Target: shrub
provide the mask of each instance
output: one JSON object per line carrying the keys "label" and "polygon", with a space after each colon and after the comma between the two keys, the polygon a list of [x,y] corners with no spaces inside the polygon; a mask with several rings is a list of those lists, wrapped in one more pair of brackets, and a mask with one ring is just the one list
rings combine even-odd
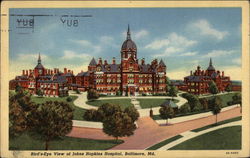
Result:
{"label": "shrub", "polygon": [[122,94],[122,92],[118,90],[117,92],[116,90],[116,96],[121,96]]}
{"label": "shrub", "polygon": [[87,98],[88,100],[97,99],[99,98],[99,95],[96,90],[92,89],[90,89],[89,91],[88,89]]}
{"label": "shrub", "polygon": [[86,110],[83,116],[84,119],[88,121],[96,121],[97,119],[97,110],[93,109],[88,109],[90,110]]}
{"label": "shrub", "polygon": [[180,107],[179,111],[181,114],[185,114],[190,112],[191,110],[190,109],[190,105],[187,103],[186,103]]}
{"label": "shrub", "polygon": [[69,102],[71,102],[73,99],[71,97],[67,97],[66,101]]}
{"label": "shrub", "polygon": [[142,93],[142,96],[147,96],[147,94],[146,93]]}
{"label": "shrub", "polygon": [[74,91],[78,94],[80,94],[80,91],[77,89]]}

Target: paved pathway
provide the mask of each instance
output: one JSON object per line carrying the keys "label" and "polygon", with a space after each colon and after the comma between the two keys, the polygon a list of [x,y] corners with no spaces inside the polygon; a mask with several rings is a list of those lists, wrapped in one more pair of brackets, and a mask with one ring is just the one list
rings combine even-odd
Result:
{"label": "paved pathway", "polygon": [[199,132],[195,132],[189,131],[179,134],[183,136],[183,137],[164,146],[156,150],[167,150],[185,141],[198,136],[215,130],[227,127],[241,125],[241,121],[236,121],[234,122],[233,122],[221,125],[207,129]]}
{"label": "paved pathway", "polygon": [[73,127],[80,127],[93,128],[97,128],[102,129],[103,128],[103,124],[100,122],[87,121],[73,120]]}
{"label": "paved pathway", "polygon": [[[166,126],[160,126],[153,120],[149,117],[142,117],[137,121],[138,127],[132,136],[123,138],[122,139],[126,141],[122,144],[118,145],[110,150],[142,150],[147,148],[166,139],[170,138],[184,132],[188,131],[208,125],[215,123],[215,116],[209,116],[207,117],[201,118],[174,124]],[[67,136],[82,138],[99,139],[115,139],[103,133],[101,129],[87,128],[73,127],[72,131]],[[239,116],[241,116],[240,109],[238,106],[237,108],[231,109],[227,111],[221,112],[218,116],[218,121],[222,121],[228,119]]]}
{"label": "paved pathway", "polygon": [[97,109],[97,107],[95,106],[90,105],[86,104],[86,101],[88,101],[87,98],[87,92],[82,92],[81,94],[77,94],[74,92],[70,91],[69,94],[69,95],[78,96],[78,98],[73,102],[75,106],[85,109]]}

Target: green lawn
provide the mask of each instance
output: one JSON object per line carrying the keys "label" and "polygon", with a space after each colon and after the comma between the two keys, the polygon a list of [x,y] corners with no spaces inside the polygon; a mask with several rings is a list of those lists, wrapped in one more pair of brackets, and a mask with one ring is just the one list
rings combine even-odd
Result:
{"label": "green lawn", "polygon": [[[96,140],[80,138],[74,138],[65,136],[50,142],[49,145],[49,149],[52,150],[106,150],[111,148],[124,142],[121,140],[115,141],[117,140]],[[45,148],[45,144],[41,140],[35,139],[27,134],[29,133],[25,133],[20,136],[16,138],[10,139],[9,143],[9,149],[12,150],[44,150]]]}
{"label": "green lawn", "polygon": [[197,132],[208,129],[214,127],[219,126],[217,125],[222,125],[228,123],[241,120],[242,118],[242,116],[238,116],[240,117],[237,117],[230,119],[218,122],[217,124],[213,124],[199,128],[192,130],[193,132]]}
{"label": "green lawn", "polygon": [[129,106],[132,106],[131,101],[131,99],[108,99],[106,100],[97,100],[87,101],[86,103],[90,105],[97,106],[99,107],[100,106],[105,103],[118,104],[123,108],[121,109],[124,109]]}
{"label": "green lawn", "polygon": [[[230,101],[232,101],[232,95],[233,97],[236,93],[240,93],[239,92],[236,92],[232,93],[227,93],[220,95],[217,96],[220,97],[222,101],[222,107],[224,107],[229,106],[226,104]],[[209,100],[213,99],[215,97],[213,96],[207,96],[209,97],[204,97],[207,98]]]}
{"label": "green lawn", "polygon": [[180,135],[176,135],[178,136],[175,136],[171,138],[167,139],[163,141],[148,148],[145,150],[155,150],[161,148],[162,146],[166,146],[165,145],[170,143],[178,139],[184,137]]}
{"label": "green lawn", "polygon": [[204,134],[188,140],[184,142],[169,149],[170,150],[234,150],[238,149],[237,150],[241,149],[241,139],[242,127],[240,126],[234,126],[232,127],[227,127],[213,131]]}
{"label": "green lawn", "polygon": [[[140,103],[141,108],[143,109],[153,107],[158,107],[167,100],[171,100],[169,99],[162,99],[156,98],[154,99],[150,98],[148,99],[144,98],[146,99],[137,99]],[[174,99],[173,102],[175,103],[179,102],[179,100]]]}
{"label": "green lawn", "polygon": [[77,97],[78,96],[69,96],[73,99],[72,100],[71,102],[67,102],[67,97],[43,97],[31,96],[31,100],[36,103],[38,104],[45,103],[47,101],[59,101],[66,102],[71,105],[74,109],[74,118],[72,119],[77,120],[84,120],[83,117],[83,115],[86,110],[78,107],[74,105],[73,101],[74,102],[75,99],[76,101]]}

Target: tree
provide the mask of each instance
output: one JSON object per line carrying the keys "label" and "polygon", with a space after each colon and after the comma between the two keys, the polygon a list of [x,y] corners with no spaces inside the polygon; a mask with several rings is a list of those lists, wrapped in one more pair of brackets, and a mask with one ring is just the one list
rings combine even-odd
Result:
{"label": "tree", "polygon": [[110,116],[105,119],[104,118],[103,125],[103,132],[107,134],[116,138],[117,141],[118,139],[118,137],[130,136],[134,134],[134,130],[136,129],[136,125],[135,124],[131,118],[132,117],[129,117],[127,113],[121,112],[116,112],[114,115]]}
{"label": "tree", "polygon": [[207,110],[209,107],[208,106],[208,102],[207,98],[200,98],[199,101],[203,108],[203,110]]}
{"label": "tree", "polygon": [[168,119],[170,119],[174,117],[174,111],[172,107],[168,106],[162,106],[159,110],[160,116],[162,119],[166,119],[166,124],[168,124]]}
{"label": "tree", "polygon": [[103,104],[99,107],[97,111],[99,116],[97,116],[101,119],[99,120],[103,120],[108,117],[113,115],[118,112],[122,112],[122,110],[120,106],[121,105],[106,103]]}
{"label": "tree", "polygon": [[232,87],[231,84],[228,84],[225,89],[225,91],[229,92],[228,93],[232,91]]}
{"label": "tree", "polygon": [[49,150],[49,142],[61,136],[65,136],[67,134],[72,130],[72,126],[73,122],[72,123],[73,115],[73,111],[72,107],[68,104],[67,103],[54,101],[55,102],[49,101],[48,101],[43,104],[40,105],[36,112],[32,113],[32,115],[28,118],[33,121],[32,122],[33,124],[32,125],[31,132],[37,134],[35,135],[39,135],[41,140],[45,141],[45,150]]}
{"label": "tree", "polygon": [[98,116],[98,113],[96,109],[89,109],[87,110],[86,110],[83,116],[84,119],[88,121],[101,121],[100,116],[99,114]]}
{"label": "tree", "polygon": [[20,135],[23,131],[28,130],[29,127],[31,122],[28,118],[38,107],[37,104],[33,103],[31,100],[30,95],[31,94],[26,91],[21,89],[19,89],[16,93],[9,96],[9,132],[10,136],[14,137]]}
{"label": "tree", "polygon": [[188,103],[185,103],[185,104],[181,106],[179,110],[181,112],[179,113],[185,114],[189,112],[190,112],[190,107]]}
{"label": "tree", "polygon": [[92,89],[90,89],[89,91],[88,89],[87,96],[88,101],[89,100],[98,99],[99,97],[99,95],[96,90]]}
{"label": "tree", "polygon": [[169,94],[172,98],[173,101],[173,97],[177,96],[178,91],[177,87],[172,84],[170,85]]}
{"label": "tree", "polygon": [[44,95],[44,94],[41,89],[37,89],[36,92],[37,95],[41,97]]}
{"label": "tree", "polygon": [[216,125],[217,123],[217,114],[219,114],[221,110],[222,105],[222,101],[220,97],[215,97],[213,100],[212,112],[215,116],[216,114]]}
{"label": "tree", "polygon": [[236,94],[232,96],[233,105],[234,104],[240,104],[241,107],[242,105],[242,98],[241,93],[236,93]]}
{"label": "tree", "polygon": [[67,100],[66,98],[67,102],[71,102],[73,99],[69,96],[68,98],[67,96]]}
{"label": "tree", "polygon": [[214,81],[211,81],[209,84],[208,92],[209,91],[212,95],[213,93],[213,95],[218,93],[219,92],[217,87]]}
{"label": "tree", "polygon": [[166,93],[168,93],[170,89],[171,82],[169,78],[170,77],[166,77]]}
{"label": "tree", "polygon": [[128,114],[129,118],[130,116],[133,122],[137,120],[138,120],[139,116],[139,112],[137,110],[134,106],[130,106],[126,108],[125,108],[124,112]]}
{"label": "tree", "polygon": [[18,83],[15,87],[15,92],[18,92],[22,90],[22,88]]}

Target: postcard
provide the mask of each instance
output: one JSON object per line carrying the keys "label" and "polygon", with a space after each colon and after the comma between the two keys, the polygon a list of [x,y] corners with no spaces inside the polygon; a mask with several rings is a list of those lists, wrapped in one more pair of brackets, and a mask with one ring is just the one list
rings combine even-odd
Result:
{"label": "postcard", "polygon": [[4,1],[1,5],[1,60],[1,157],[126,157],[140,158],[147,157],[249,157],[249,152],[249,16],[249,3],[245,1],[180,1],[72,1]]}

